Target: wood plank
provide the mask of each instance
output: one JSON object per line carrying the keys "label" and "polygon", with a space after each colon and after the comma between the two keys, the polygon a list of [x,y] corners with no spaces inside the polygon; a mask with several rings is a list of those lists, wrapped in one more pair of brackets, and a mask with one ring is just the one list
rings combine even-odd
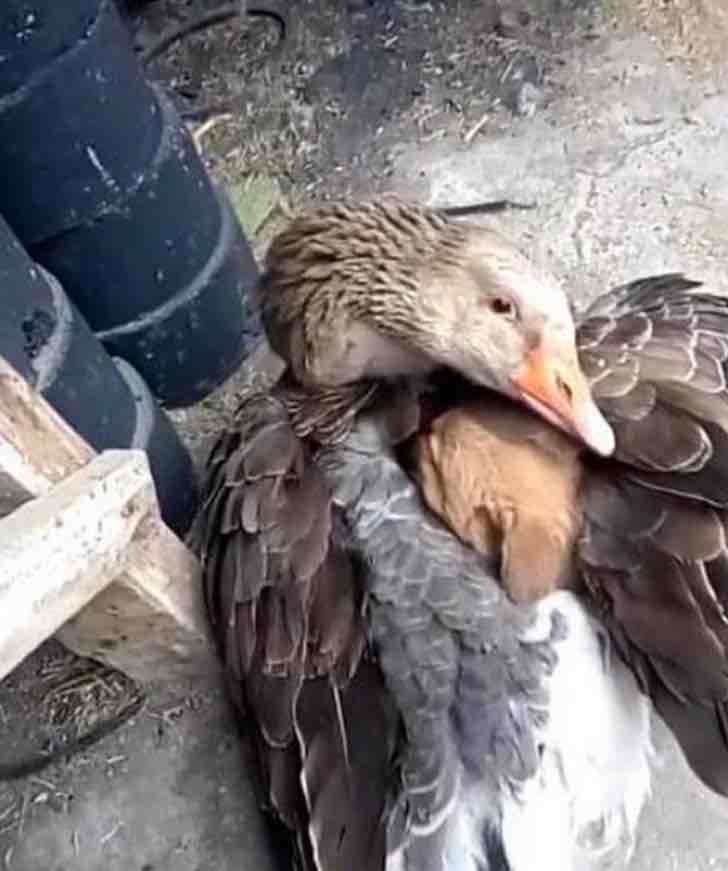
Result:
{"label": "wood plank", "polygon": [[[92,656],[127,673],[142,682],[192,676],[218,668],[202,596],[201,568],[195,557],[156,514],[141,522],[126,551],[126,559],[113,583],[58,629],[56,636],[75,653]],[[0,516],[45,493],[71,473],[84,467],[97,454],[33,388],[0,356]]]}
{"label": "wood plank", "polygon": [[212,645],[208,623],[203,611],[201,571],[198,560],[156,516],[142,522],[129,549],[126,562],[115,582],[96,597],[94,601],[63,626],[56,636],[68,647],[78,653],[106,662],[142,682],[192,677],[219,671],[219,662]]}
{"label": "wood plank", "polygon": [[96,453],[4,358],[0,356],[0,517],[28,499],[45,493],[55,484],[90,461]]}
{"label": "wood plank", "polygon": [[0,660],[0,677],[4,676],[43,641],[54,633],[113,580],[126,560],[126,550],[141,520],[157,509],[156,496],[145,453],[138,451],[106,451],[67,477],[42,496],[29,501],[0,521]]}

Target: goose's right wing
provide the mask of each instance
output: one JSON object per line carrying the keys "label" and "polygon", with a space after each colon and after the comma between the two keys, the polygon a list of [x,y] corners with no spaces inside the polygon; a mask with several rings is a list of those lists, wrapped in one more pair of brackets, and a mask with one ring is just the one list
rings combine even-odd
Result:
{"label": "goose's right wing", "polygon": [[590,381],[594,398],[614,429],[617,444],[614,460],[588,462],[584,491],[585,527],[579,554],[582,576],[603,606],[613,637],[680,743],[697,775],[716,790],[728,796],[728,545],[725,538],[728,515],[728,300],[675,273],[632,282],[598,298],[576,330],[580,361]]}

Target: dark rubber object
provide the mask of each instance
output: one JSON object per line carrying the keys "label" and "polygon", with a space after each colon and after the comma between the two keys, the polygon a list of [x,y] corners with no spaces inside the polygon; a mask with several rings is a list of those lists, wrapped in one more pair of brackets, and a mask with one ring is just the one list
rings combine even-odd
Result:
{"label": "dark rubber object", "polygon": [[127,364],[113,361],[65,294],[58,280],[32,261],[4,222],[0,218],[0,295],[3,303],[0,320],[0,353],[96,450],[134,448],[147,450],[164,521],[181,535],[189,528],[196,501],[196,491],[191,459],[167,417],[151,396],[141,377]]}
{"label": "dark rubber object", "polygon": [[35,71],[47,65],[76,44],[84,35],[98,15],[100,0],[2,0],[0,18],[0,95],[6,94],[22,86]]}
{"label": "dark rubber object", "polygon": [[209,258],[219,239],[221,215],[218,199],[188,131],[169,101],[160,93],[159,98],[163,121],[163,130],[157,152],[140,185],[131,196],[94,220],[30,248],[31,256],[60,278],[67,292],[94,330],[105,330],[128,322],[162,305],[182,287],[192,281]]}
{"label": "dark rubber object", "polygon": [[148,456],[163,517],[166,524],[181,536],[190,528],[198,503],[198,491],[192,460],[169,419],[152,396],[144,380],[130,364],[119,358],[114,358],[113,362],[124,380],[136,404],[135,424],[131,440],[128,447],[145,451]]}
{"label": "dark rubber object", "polygon": [[120,9],[122,15],[129,14],[133,14],[146,6],[150,5],[158,0],[116,0],[117,5]]}
{"label": "dark rubber object", "polygon": [[[30,258],[9,227],[0,215],[0,346],[0,353],[30,384],[35,384],[38,378],[37,364],[35,360],[37,346],[42,346],[40,339],[43,332],[50,334],[55,328],[56,315],[49,288],[41,270]],[[45,331],[39,331],[39,326],[44,321],[48,322]],[[32,328],[34,321],[37,326]]]}
{"label": "dark rubber object", "polygon": [[[168,418],[152,397],[141,376],[127,363],[110,358],[85,322],[66,297],[59,282],[41,268],[49,290],[51,305],[34,307],[32,316],[24,318],[22,327],[31,356],[31,367],[36,377],[32,383],[56,409],[96,450],[132,448],[146,450],[164,522],[179,534],[186,532],[192,520],[197,498],[196,484],[191,459]],[[51,325],[55,317],[55,330]]]}
{"label": "dark rubber object", "polygon": [[141,373],[158,399],[170,407],[184,407],[202,399],[234,372],[260,333],[260,324],[248,298],[258,279],[258,269],[239,223],[226,197],[219,194],[218,205],[221,215],[220,237],[206,264],[202,265],[196,277],[163,305],[127,324],[97,333],[111,354],[126,359]]}
{"label": "dark rubber object", "polygon": [[50,297],[49,304],[36,306],[23,322],[23,331],[33,355],[33,367],[37,375],[34,385],[77,431],[98,451],[129,447],[134,431],[134,402],[126,384],[81,315],[69,301],[57,279],[40,267],[44,274]]}
{"label": "dark rubber object", "polygon": [[154,92],[145,81],[133,51],[129,35],[113,0],[100,0],[100,13],[83,38],[56,60],[37,70],[20,88],[0,98],[0,200],[5,218],[26,247],[63,232],[108,210],[131,195],[139,185],[158,148],[161,131],[161,115]]}
{"label": "dark rubber object", "polygon": [[32,262],[16,241],[13,246],[11,234],[0,224],[0,292],[2,296],[2,316],[0,320],[0,352],[96,450],[128,445],[133,433],[134,419],[134,402],[124,381],[90,329],[66,297],[59,282]]}
{"label": "dark rubber object", "polygon": [[[140,711],[145,701],[145,693],[132,679],[115,669],[83,657],[75,657],[56,674],[45,675],[43,680],[38,680],[44,665],[66,657],[67,651],[56,639],[46,641],[31,662],[24,662],[0,684],[0,707],[12,698],[12,710],[3,722],[2,740],[0,744],[0,781],[13,780],[40,772],[53,761],[68,760],[120,726]],[[59,694],[63,694],[62,704],[54,706],[54,716],[50,716],[44,700]],[[87,701],[81,717],[78,704],[85,696]]]}

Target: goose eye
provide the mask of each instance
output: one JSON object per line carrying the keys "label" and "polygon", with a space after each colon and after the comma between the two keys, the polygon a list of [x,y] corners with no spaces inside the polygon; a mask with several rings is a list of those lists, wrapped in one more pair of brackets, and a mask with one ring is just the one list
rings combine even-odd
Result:
{"label": "goose eye", "polygon": [[496,296],[489,299],[489,306],[492,312],[497,315],[513,319],[516,319],[518,314],[515,304],[510,298],[503,296]]}

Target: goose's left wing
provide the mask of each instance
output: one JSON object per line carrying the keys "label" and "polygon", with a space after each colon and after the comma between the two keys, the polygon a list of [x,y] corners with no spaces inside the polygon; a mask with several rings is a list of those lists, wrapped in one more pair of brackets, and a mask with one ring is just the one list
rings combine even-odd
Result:
{"label": "goose's left wing", "polygon": [[296,838],[297,856],[304,871],[338,871],[343,868],[382,871],[384,859],[382,815],[397,724],[377,669],[366,654],[366,633],[359,570],[339,532],[340,521],[321,473],[311,457],[309,445],[294,432],[286,407],[284,389],[269,393],[253,386],[244,395],[231,427],[221,433],[208,462],[205,501],[195,529],[196,544],[202,558],[207,606],[232,698],[256,744],[265,802]]}
{"label": "goose's left wing", "polygon": [[728,795],[728,552],[725,525],[728,502],[728,301],[676,273],[627,284],[596,300],[577,329],[580,361],[590,381],[594,398],[613,427],[617,445],[612,461],[589,460],[584,489],[585,526],[578,552],[581,576],[600,604],[613,636],[682,746],[694,770],[713,788]]}

